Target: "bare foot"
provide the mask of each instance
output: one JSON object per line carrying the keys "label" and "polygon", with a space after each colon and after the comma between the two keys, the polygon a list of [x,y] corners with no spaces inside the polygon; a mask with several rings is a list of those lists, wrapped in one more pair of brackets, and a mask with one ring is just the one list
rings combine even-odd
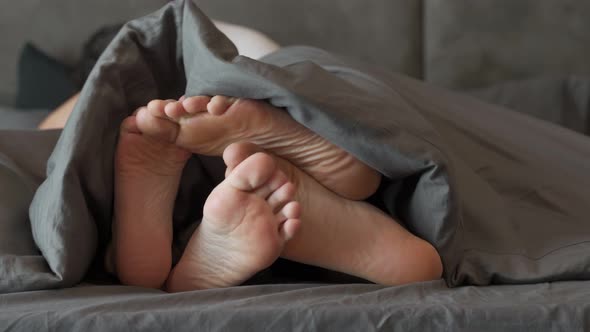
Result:
{"label": "bare foot", "polygon": [[172,292],[233,286],[241,284],[256,273],[272,264],[279,256],[286,242],[293,237],[299,227],[300,205],[294,199],[295,187],[277,167],[272,157],[263,153],[256,153],[241,161],[228,175],[224,181],[213,190],[205,203],[202,222],[193,235],[179,262],[170,274],[167,284],[167,290]]}
{"label": "bare foot", "polygon": [[[337,147],[292,119],[286,111],[274,107],[266,102],[244,99],[237,99],[220,96],[213,97],[197,96],[173,103],[168,101],[156,100],[151,101],[146,109],[138,114],[138,125],[143,133],[172,142],[195,153],[207,155],[221,155],[227,146],[237,141],[249,141],[274,154],[288,161],[311,176],[324,186],[343,197],[355,200],[360,200],[366,198],[375,192],[380,183],[381,175],[345,151]],[[163,132],[159,129],[165,127],[175,128]]]}
{"label": "bare foot", "polygon": [[[441,278],[442,265],[438,254],[432,245],[410,233],[393,219],[375,207],[365,202],[354,201],[343,198],[326,189],[308,175],[302,172],[288,162],[280,158],[274,158],[279,167],[297,187],[295,198],[301,205],[301,227],[294,237],[286,244],[281,257],[303,263],[322,267],[356,276],[382,285],[395,285]],[[262,151],[260,147],[250,143],[241,142],[229,146],[224,153],[224,158],[228,167],[228,172],[232,171],[231,165],[235,165],[252,154]]]}
{"label": "bare foot", "polygon": [[143,136],[136,126],[136,116],[130,116],[122,122],[115,160],[115,206],[113,228],[113,249],[114,259],[107,254],[107,265],[112,262],[115,266],[107,266],[107,269],[114,269],[121,282],[125,284],[159,289],[165,281],[171,269],[172,221],[173,204],[177,193],[182,170],[191,153],[170,143]]}

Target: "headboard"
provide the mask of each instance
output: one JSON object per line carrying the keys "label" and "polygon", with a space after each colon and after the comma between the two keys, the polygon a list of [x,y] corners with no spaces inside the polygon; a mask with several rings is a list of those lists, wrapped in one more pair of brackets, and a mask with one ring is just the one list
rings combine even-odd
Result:
{"label": "headboard", "polygon": [[543,76],[590,75],[590,1],[582,0],[390,0],[247,0],[194,0],[198,5],[212,17],[253,27],[269,35],[283,45],[296,44],[311,44],[339,53],[352,56],[441,85],[453,88],[469,88],[486,86],[497,82]]}
{"label": "headboard", "polygon": [[[590,1],[580,0],[370,0],[192,0],[213,18],[258,29],[283,45],[308,44],[356,58],[441,85],[453,88],[481,87],[502,81],[549,75],[558,76],[590,75]],[[0,81],[0,104],[10,104],[16,90],[16,63],[20,49],[26,40],[31,40],[49,54],[67,63],[75,62],[82,42],[101,26],[125,21],[153,11],[169,1],[163,0],[48,0],[0,1],[0,71],[4,74]]]}

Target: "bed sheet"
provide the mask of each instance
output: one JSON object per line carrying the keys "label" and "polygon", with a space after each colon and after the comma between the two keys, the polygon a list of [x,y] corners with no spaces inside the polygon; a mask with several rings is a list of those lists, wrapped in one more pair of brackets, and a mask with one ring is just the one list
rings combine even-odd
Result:
{"label": "bed sheet", "polygon": [[472,286],[449,289],[441,280],[396,287],[386,287],[369,284],[328,285],[324,284],[290,284],[245,286],[222,289],[172,294],[132,287],[114,286],[84,285],[68,289],[38,291],[0,295],[0,331],[200,331],[382,331],[386,330],[417,331],[582,331],[590,329],[590,281],[478,287]]}

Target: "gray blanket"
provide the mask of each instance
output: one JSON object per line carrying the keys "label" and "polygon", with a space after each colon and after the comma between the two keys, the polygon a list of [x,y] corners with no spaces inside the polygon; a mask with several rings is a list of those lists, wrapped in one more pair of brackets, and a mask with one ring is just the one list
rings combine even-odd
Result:
{"label": "gray blanket", "polygon": [[[317,49],[302,47],[285,48],[259,61],[240,56],[230,41],[189,1],[171,3],[153,15],[128,23],[103,55],[84,88],[74,112],[46,163],[46,179],[38,170],[43,169],[57,133],[0,132],[0,221],[0,293],[71,286],[81,282],[93,265],[100,266],[105,244],[109,241],[112,212],[113,156],[120,122],[134,110],[154,98],[177,98],[181,95],[227,95],[265,100],[284,109],[297,121],[379,170],[386,177],[376,200],[411,231],[435,245],[443,260],[445,281],[450,287],[464,284],[521,283],[590,278],[590,256],[588,212],[590,204],[590,176],[586,173],[590,160],[590,140],[575,132],[388,72],[347,61]],[[192,230],[201,213],[194,202],[202,202],[219,178],[219,161],[194,158],[185,172],[175,208],[175,230],[178,235]],[[27,201],[35,193],[28,215],[11,207]],[[11,145],[15,142],[27,143],[26,155]]]}

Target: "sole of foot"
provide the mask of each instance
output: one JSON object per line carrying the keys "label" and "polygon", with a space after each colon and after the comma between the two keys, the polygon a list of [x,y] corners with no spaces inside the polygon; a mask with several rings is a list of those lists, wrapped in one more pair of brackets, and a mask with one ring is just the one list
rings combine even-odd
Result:
{"label": "sole of foot", "polygon": [[175,143],[179,146],[198,154],[220,156],[229,144],[244,141],[249,141],[274,154],[288,161],[337,194],[348,199],[359,200],[365,199],[375,192],[381,180],[380,174],[356,158],[305,127],[296,121],[284,110],[275,107],[266,102],[246,99],[238,99],[221,96],[194,96],[179,101],[169,100],[153,100],[138,115],[138,125],[141,131],[156,138]]}
{"label": "sole of foot", "polygon": [[296,233],[300,225],[300,205],[294,198],[296,187],[277,166],[273,158],[266,153],[256,153],[240,161],[229,153],[224,156],[229,169],[226,179],[213,190],[205,203],[202,221],[190,240],[179,262],[173,270],[167,282],[167,290],[172,292],[235,286],[240,284],[258,272],[271,265],[280,255],[285,245]]}

